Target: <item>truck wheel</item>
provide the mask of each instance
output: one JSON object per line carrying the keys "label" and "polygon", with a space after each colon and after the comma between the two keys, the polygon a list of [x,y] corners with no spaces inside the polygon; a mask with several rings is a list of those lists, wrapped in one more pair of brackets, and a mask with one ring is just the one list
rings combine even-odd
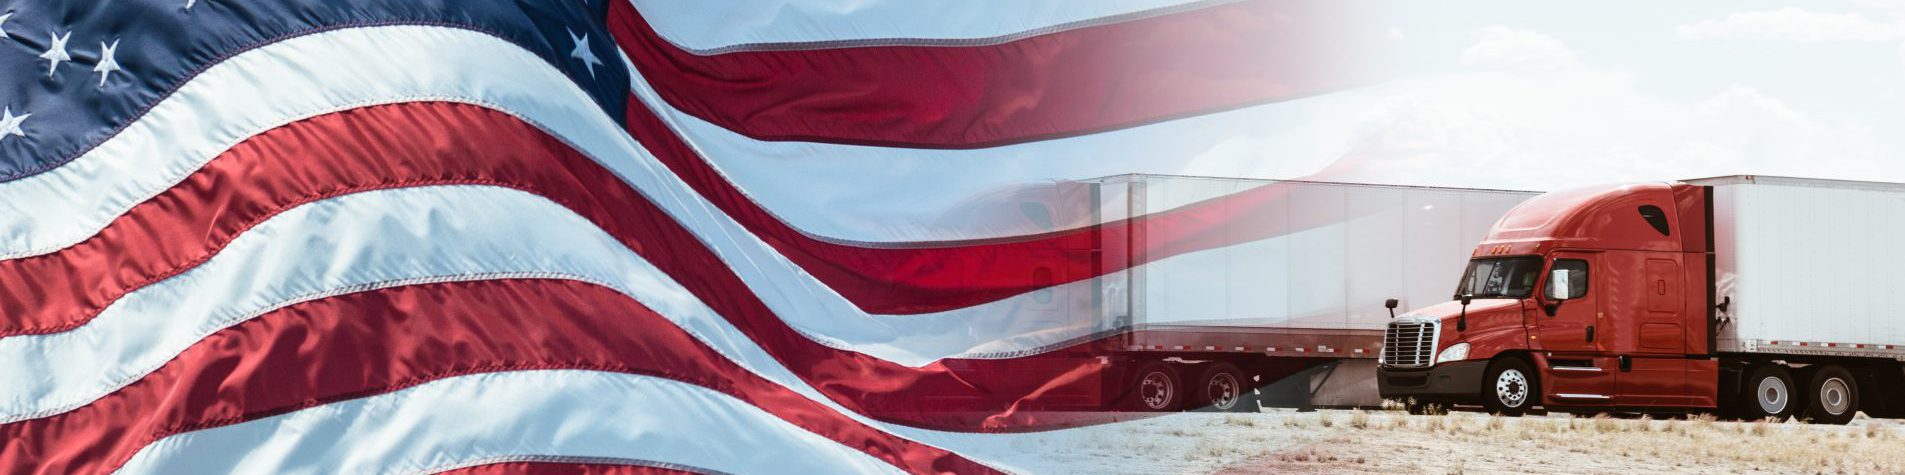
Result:
{"label": "truck wheel", "polygon": [[1518,417],[1526,413],[1538,397],[1539,389],[1534,372],[1527,363],[1517,358],[1503,358],[1491,363],[1484,377],[1481,398],[1486,409],[1490,412],[1512,417]]}
{"label": "truck wheel", "polygon": [[1200,408],[1218,412],[1257,412],[1258,408],[1254,406],[1255,402],[1251,397],[1251,389],[1245,384],[1247,380],[1242,371],[1232,364],[1224,362],[1216,362],[1208,365],[1196,381],[1200,382],[1199,397],[1196,401]]}
{"label": "truck wheel", "polygon": [[1785,367],[1777,364],[1762,364],[1752,370],[1743,385],[1744,395],[1739,399],[1741,414],[1752,420],[1773,419],[1781,422],[1788,417],[1797,409],[1794,379]]}
{"label": "truck wheel", "polygon": [[1140,411],[1161,412],[1178,411],[1182,406],[1185,392],[1177,371],[1172,366],[1159,362],[1143,364],[1135,374],[1131,393],[1128,397],[1132,409]]}
{"label": "truck wheel", "polygon": [[1804,416],[1813,423],[1842,425],[1850,422],[1859,410],[1858,387],[1855,379],[1849,371],[1838,365],[1827,365],[1815,371],[1808,386],[1808,397]]}

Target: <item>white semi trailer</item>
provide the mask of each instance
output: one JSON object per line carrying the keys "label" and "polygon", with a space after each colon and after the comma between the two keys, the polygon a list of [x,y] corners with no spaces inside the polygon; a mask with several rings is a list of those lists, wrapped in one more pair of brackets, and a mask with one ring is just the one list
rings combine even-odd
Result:
{"label": "white semi trailer", "polygon": [[1251,390],[1296,375],[1296,390],[1311,399],[1300,404],[1358,406],[1379,404],[1374,366],[1391,314],[1384,301],[1397,298],[1405,308],[1447,300],[1469,253],[1503,214],[1536,193],[1513,191],[1151,175],[1123,175],[1081,182],[1090,191],[1060,196],[1090,196],[1091,206],[1069,208],[1090,213],[1089,221],[1104,229],[1091,252],[1108,271],[1095,281],[1086,312],[1106,339],[1102,358],[1120,371],[1107,371],[1107,394],[1133,410],[1162,411],[1204,407],[1226,410],[1255,410]]}

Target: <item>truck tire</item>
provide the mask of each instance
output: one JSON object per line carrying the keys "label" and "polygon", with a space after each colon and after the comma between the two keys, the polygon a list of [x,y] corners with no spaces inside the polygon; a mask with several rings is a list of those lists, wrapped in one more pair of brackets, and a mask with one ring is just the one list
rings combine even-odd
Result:
{"label": "truck tire", "polygon": [[1140,366],[1131,381],[1131,390],[1127,398],[1128,402],[1127,407],[1134,411],[1157,412],[1169,412],[1181,410],[1185,397],[1185,389],[1178,371],[1170,365],[1160,362],[1151,362]]}
{"label": "truck tire", "polygon": [[1255,406],[1256,402],[1252,397],[1252,390],[1247,383],[1248,379],[1238,367],[1230,363],[1220,361],[1206,365],[1193,388],[1198,397],[1194,400],[1201,410],[1208,410],[1214,412],[1258,412],[1259,408]]}
{"label": "truck tire", "polygon": [[1803,417],[1814,423],[1842,425],[1850,422],[1859,410],[1859,390],[1856,380],[1849,370],[1837,365],[1827,365],[1814,371],[1809,383]]}
{"label": "truck tire", "polygon": [[1776,421],[1783,421],[1797,410],[1797,389],[1790,371],[1778,364],[1761,364],[1752,369],[1742,385],[1743,393],[1738,400],[1740,404],[1739,413],[1747,419],[1752,420],[1772,419]]}
{"label": "truck tire", "polygon": [[1498,359],[1489,365],[1484,377],[1480,397],[1486,410],[1492,413],[1513,417],[1523,416],[1539,398],[1540,388],[1533,370],[1526,362],[1518,358],[1509,357]]}

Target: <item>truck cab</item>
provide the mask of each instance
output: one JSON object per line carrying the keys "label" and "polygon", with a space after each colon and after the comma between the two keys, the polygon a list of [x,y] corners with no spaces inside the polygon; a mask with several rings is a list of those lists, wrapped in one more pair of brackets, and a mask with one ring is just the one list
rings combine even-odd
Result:
{"label": "truck cab", "polygon": [[1479,405],[1492,412],[1515,416],[1537,406],[1560,411],[1620,410],[1673,412],[1716,407],[1719,360],[1714,350],[1713,259],[1709,205],[1711,188],[1675,182],[1603,186],[1547,193],[1525,202],[1503,215],[1473,252],[1450,301],[1410,311],[1389,323],[1380,353],[1378,383],[1383,398],[1413,402],[1412,410],[1427,405]]}

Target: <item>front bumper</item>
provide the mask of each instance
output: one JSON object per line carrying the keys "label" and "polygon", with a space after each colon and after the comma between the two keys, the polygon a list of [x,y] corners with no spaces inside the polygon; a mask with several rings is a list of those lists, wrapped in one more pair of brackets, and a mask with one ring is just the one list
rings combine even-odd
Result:
{"label": "front bumper", "polygon": [[1461,401],[1478,398],[1488,361],[1462,361],[1442,364],[1425,369],[1379,369],[1377,378],[1381,397],[1385,399],[1395,399],[1412,398],[1445,401]]}

